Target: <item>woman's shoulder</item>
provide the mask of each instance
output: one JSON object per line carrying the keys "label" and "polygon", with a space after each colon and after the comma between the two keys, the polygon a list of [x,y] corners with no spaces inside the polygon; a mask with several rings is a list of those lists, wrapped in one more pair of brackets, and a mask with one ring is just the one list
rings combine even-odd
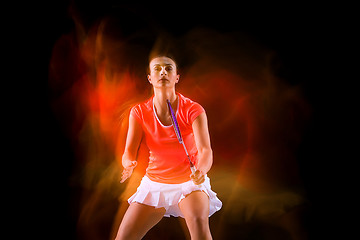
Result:
{"label": "woman's shoulder", "polygon": [[201,104],[194,100],[181,94],[182,93],[178,93],[179,97],[179,98],[181,102],[184,107],[200,106],[201,106]]}
{"label": "woman's shoulder", "polygon": [[150,111],[152,108],[152,102],[153,96],[145,100],[135,104],[136,105],[133,105],[131,109],[134,109],[144,111]]}
{"label": "woman's shoulder", "polygon": [[197,102],[193,100],[188,97],[182,96],[184,95],[179,94],[181,103],[180,111],[180,115],[183,119],[187,119],[185,120],[190,126],[196,118],[198,116],[202,113],[205,112],[205,109]]}

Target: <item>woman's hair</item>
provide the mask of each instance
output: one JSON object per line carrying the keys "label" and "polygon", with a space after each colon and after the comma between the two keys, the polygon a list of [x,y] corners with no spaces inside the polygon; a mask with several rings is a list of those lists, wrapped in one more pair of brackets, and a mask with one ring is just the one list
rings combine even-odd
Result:
{"label": "woman's hair", "polygon": [[150,74],[150,70],[149,65],[152,60],[158,57],[167,57],[173,60],[174,61],[176,66],[177,72],[179,71],[178,59],[176,56],[179,54],[176,54],[175,41],[171,36],[167,35],[163,35],[159,37],[158,37],[149,55],[147,69],[147,74]]}

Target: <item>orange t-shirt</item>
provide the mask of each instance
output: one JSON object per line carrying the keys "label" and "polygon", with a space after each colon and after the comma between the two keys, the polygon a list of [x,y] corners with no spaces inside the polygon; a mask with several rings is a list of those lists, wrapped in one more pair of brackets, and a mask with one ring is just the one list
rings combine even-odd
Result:
{"label": "orange t-shirt", "polygon": [[[150,156],[148,166],[146,170],[146,175],[152,181],[171,184],[182,183],[190,180],[190,176],[191,172],[189,162],[184,149],[178,140],[176,134],[172,125],[166,126],[161,123],[157,116],[153,102],[154,95],[149,100],[134,106],[129,113],[141,124],[144,134],[144,139],[149,149]],[[199,104],[186,97],[179,93],[175,93],[178,95],[178,107],[176,113],[176,117],[184,143],[192,161],[196,167],[197,161],[197,155],[198,151],[196,147],[192,126],[193,121],[202,113],[205,112],[204,108]]]}

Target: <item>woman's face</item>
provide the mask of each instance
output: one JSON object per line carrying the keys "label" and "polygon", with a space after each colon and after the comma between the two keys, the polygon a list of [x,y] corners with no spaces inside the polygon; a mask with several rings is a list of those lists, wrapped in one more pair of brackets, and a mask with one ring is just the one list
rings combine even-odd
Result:
{"label": "woman's face", "polygon": [[177,74],[177,71],[175,62],[170,58],[164,56],[162,57],[158,57],[151,60],[149,64],[150,72],[149,76],[148,74],[148,79],[151,84],[155,87],[174,87],[175,85],[179,80],[180,75]]}

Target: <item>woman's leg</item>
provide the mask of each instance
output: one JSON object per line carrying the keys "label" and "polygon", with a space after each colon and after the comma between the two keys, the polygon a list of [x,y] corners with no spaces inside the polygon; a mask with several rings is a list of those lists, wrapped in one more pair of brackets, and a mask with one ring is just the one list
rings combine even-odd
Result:
{"label": "woman's leg", "polygon": [[122,221],[119,228],[117,235],[116,240],[139,240],[144,237],[147,232],[161,220],[166,210],[163,208],[157,208],[134,202],[130,204],[130,205],[126,212]]}
{"label": "woman's leg", "polygon": [[212,238],[209,226],[209,199],[205,192],[199,191],[194,191],[185,197],[179,204],[180,209],[183,214],[191,236],[191,240],[196,240],[200,239],[202,240],[206,239],[207,240],[211,240]]}

